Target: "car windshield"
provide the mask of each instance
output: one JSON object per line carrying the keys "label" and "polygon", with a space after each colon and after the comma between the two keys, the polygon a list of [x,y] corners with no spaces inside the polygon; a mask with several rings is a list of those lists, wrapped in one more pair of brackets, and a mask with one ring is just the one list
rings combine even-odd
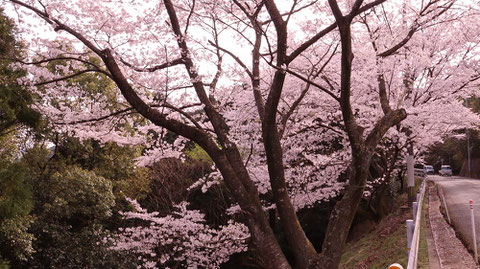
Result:
{"label": "car windshield", "polygon": [[441,169],[450,169],[452,168],[448,165],[442,165]]}
{"label": "car windshield", "polygon": [[425,165],[425,168],[428,169],[433,169],[433,166],[429,165]]}

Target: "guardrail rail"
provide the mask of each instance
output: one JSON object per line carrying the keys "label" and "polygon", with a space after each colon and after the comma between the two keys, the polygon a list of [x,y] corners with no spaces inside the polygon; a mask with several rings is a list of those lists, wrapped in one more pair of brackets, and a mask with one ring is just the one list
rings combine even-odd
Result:
{"label": "guardrail rail", "polygon": [[415,226],[409,253],[407,269],[417,269],[418,253],[420,237],[420,229],[422,218],[423,198],[424,200],[426,185],[426,180],[423,180],[420,188],[420,192],[417,196],[417,207],[415,219]]}

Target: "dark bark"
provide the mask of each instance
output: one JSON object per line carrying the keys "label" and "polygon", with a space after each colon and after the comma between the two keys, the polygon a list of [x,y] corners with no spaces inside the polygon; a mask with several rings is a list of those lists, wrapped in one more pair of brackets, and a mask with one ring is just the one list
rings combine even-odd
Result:
{"label": "dark bark", "polygon": [[317,254],[313,246],[305,234],[298,220],[295,209],[289,196],[285,179],[283,160],[283,153],[277,123],[277,111],[279,102],[282,92],[286,74],[285,70],[286,66],[285,62],[287,45],[287,31],[286,24],[272,0],[266,0],[264,4],[274,23],[277,35],[277,65],[278,69],[275,74],[265,106],[265,112],[262,127],[263,142],[266,153],[269,175],[274,199],[280,218],[280,222],[287,241],[295,257],[295,265],[299,268],[308,268],[311,263],[317,258]]}
{"label": "dark bark", "polygon": [[257,247],[265,264],[270,268],[289,268],[290,266],[280,248],[271,228],[270,228],[268,219],[262,207],[256,186],[253,183],[245,167],[239,151],[234,143],[231,142],[228,137],[228,127],[224,120],[211,103],[202,84],[199,79],[192,60],[189,56],[189,50],[180,30],[179,24],[174,7],[170,0],[165,0],[164,2],[171,21],[173,30],[178,37],[178,44],[183,53],[182,56],[184,60],[186,69],[190,77],[194,81],[194,87],[200,100],[205,106],[205,111],[214,128],[223,149],[218,152],[213,152],[207,151],[219,169],[228,187],[234,195],[235,199],[246,214],[247,224],[252,235],[252,240]]}
{"label": "dark bark", "polygon": [[368,170],[374,150],[381,139],[388,129],[397,124],[401,121],[406,118],[406,111],[402,110],[389,111],[388,104],[382,103],[382,107],[389,112],[379,120],[372,131],[364,139],[363,128],[357,124],[352,110],[350,98],[353,54],[352,49],[351,31],[350,29],[352,18],[356,8],[358,9],[362,1],[356,1],[354,7],[349,15],[344,16],[341,12],[335,0],[329,0],[329,4],[336,19],[341,38],[342,55],[341,58],[341,90],[340,103],[345,127],[349,137],[352,154],[352,161],[349,173],[349,182],[342,198],[335,206],[330,216],[325,239],[322,248],[320,268],[338,268],[343,248],[345,244],[352,222],[361,200],[368,176]]}

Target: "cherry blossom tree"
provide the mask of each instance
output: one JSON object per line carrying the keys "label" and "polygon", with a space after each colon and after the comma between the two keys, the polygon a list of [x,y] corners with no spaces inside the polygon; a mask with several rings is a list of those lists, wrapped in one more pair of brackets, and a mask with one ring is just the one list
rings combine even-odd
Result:
{"label": "cherry blossom tree", "polygon": [[249,236],[247,228],[244,224],[231,222],[218,229],[208,228],[203,214],[197,210],[188,210],[186,201],[176,206],[178,213],[159,218],[158,212],[149,213],[135,201],[130,201],[136,208],[137,212],[127,212],[122,214],[128,219],[135,219],[148,222],[149,226],[140,226],[125,228],[118,238],[111,238],[115,243],[114,250],[132,250],[139,254],[143,254],[144,266],[148,268],[157,268],[160,262],[164,267],[170,263],[175,267],[182,265],[189,268],[217,268],[222,263],[226,262],[233,253],[245,251],[247,247],[246,240]]}
{"label": "cherry blossom tree", "polygon": [[[192,140],[206,151],[214,163],[219,183],[226,185],[237,204],[230,212],[242,215],[248,233],[232,222],[239,229],[237,239],[249,236],[265,266],[269,268],[337,268],[352,221],[365,191],[372,158],[381,143],[387,138],[399,144],[414,140],[420,145],[431,143],[432,137],[458,126],[470,126],[479,120],[463,107],[459,98],[470,94],[478,77],[476,53],[478,43],[475,24],[479,14],[469,12],[468,2],[449,0],[408,1],[403,3],[383,0],[317,1],[309,0],[288,2],[268,0],[258,1],[169,1],[62,1],[54,0],[30,1],[8,0],[33,48],[30,61],[17,61],[32,74],[22,82],[43,99],[35,108],[49,116],[60,130],[85,138],[149,145],[149,152],[138,161],[145,166],[161,157],[181,157],[180,145]],[[295,211],[341,194],[331,214],[322,249],[317,252],[299,224]],[[115,87],[86,92],[83,84],[70,79],[90,72],[102,79],[114,81]],[[287,260],[272,230],[266,210],[276,213],[287,243],[293,252],[294,260]],[[136,216],[156,223],[154,227],[167,227],[175,220],[146,214]],[[209,253],[195,252],[224,261],[231,253],[244,248],[229,242],[233,252]],[[196,218],[192,224],[197,234],[221,235],[229,227],[198,234],[198,229],[211,229],[201,225],[201,218]],[[173,145],[164,142],[168,131],[179,136]],[[190,223],[191,212],[182,203],[183,222]],[[46,28],[53,29],[54,42],[41,30]],[[196,184],[204,188],[216,183],[203,180]],[[33,16],[41,19],[38,25],[28,25]],[[432,113],[435,108],[447,115],[439,117]],[[50,63],[60,61],[52,72]],[[139,230],[130,230],[130,237]]]}

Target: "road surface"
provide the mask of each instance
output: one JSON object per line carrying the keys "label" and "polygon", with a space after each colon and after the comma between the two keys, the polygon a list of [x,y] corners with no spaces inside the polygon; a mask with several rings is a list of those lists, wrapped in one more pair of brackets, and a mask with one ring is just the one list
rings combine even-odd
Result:
{"label": "road surface", "polygon": [[437,185],[443,189],[450,217],[452,224],[457,232],[460,239],[465,242],[469,250],[473,252],[474,246],[473,241],[469,200],[473,200],[474,204],[475,228],[477,236],[477,245],[480,249],[480,180],[453,176],[451,177],[433,176],[429,176],[429,179],[434,181]]}

